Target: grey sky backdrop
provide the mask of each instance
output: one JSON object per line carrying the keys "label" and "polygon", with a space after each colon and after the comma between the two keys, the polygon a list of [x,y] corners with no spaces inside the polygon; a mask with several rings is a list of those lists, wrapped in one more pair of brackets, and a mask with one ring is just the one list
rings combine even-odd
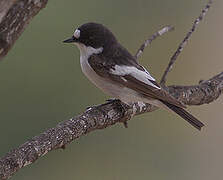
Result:
{"label": "grey sky backdrop", "polygon": [[[160,0],[112,0],[103,0],[93,1],[87,0],[65,1],[55,0],[49,2],[46,8],[39,13],[32,21],[8,55],[0,64],[0,117],[1,121],[0,130],[0,156],[4,155],[9,150],[16,147],[32,137],[55,125],[60,122],[84,111],[87,106],[103,103],[108,97],[90,83],[81,72],[79,62],[79,52],[76,47],[61,43],[65,39],[71,36],[75,28],[84,23],[91,21],[102,23],[112,30],[122,44],[134,54],[143,41],[150,35],[165,25],[175,25],[175,31],[167,34],[155,41],[152,46],[146,49],[140,61],[152,74],[159,81],[164,70],[171,56],[197,16],[207,1],[181,0],[171,0],[166,1]],[[206,124],[201,132],[197,131],[180,118],[163,110],[159,110],[136,117],[128,123],[130,128],[126,129],[120,124],[104,130],[93,132],[69,145],[65,150],[59,150],[48,154],[32,165],[25,168],[18,172],[12,179],[19,180],[37,180],[41,179],[54,180],[71,180],[75,179],[82,180],[133,180],[137,179],[172,180],[199,180],[222,179],[223,145],[222,139],[223,135],[222,105],[223,99],[221,96],[217,101],[210,104],[197,107],[191,107],[187,109]],[[168,84],[187,85],[197,84],[199,80],[209,78],[222,71],[223,67],[222,55],[223,27],[222,19],[223,1],[216,1],[206,17],[179,58],[168,78]]]}

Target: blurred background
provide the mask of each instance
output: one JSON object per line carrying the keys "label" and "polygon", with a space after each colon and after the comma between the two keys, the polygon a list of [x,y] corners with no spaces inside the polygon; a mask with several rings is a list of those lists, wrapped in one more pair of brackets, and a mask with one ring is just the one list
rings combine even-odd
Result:
{"label": "blurred background", "polygon": [[[161,0],[115,0],[111,1],[101,0],[96,1],[84,0],[69,0],[63,1],[55,0],[49,2],[46,7],[34,18],[9,53],[0,63],[0,117],[1,121],[0,130],[0,156],[4,155],[10,150],[20,145],[29,139],[62,121],[79,114],[88,106],[102,103],[109,98],[88,81],[81,71],[79,61],[79,50],[71,44],[62,44],[63,40],[71,36],[73,32],[79,25],[91,21],[103,23],[116,35],[119,40],[133,55],[145,39],[165,25],[173,25],[175,30],[154,41],[151,46],[146,49],[140,61],[152,74],[159,81],[173,53],[206,3],[206,1],[182,0],[165,1]],[[75,141],[64,150],[58,150],[49,153],[33,164],[20,170],[12,179],[21,180],[37,180],[41,179],[54,180],[64,179],[93,180],[103,179],[110,180],[127,180],[144,179],[167,180],[199,180],[222,179],[223,163],[223,130],[222,96],[218,100],[208,105],[189,107],[188,110],[206,124],[200,133],[179,117],[165,111],[160,110],[135,117],[129,123],[129,128],[125,129],[121,123],[109,128],[93,132]],[[222,54],[223,30],[222,16],[223,8],[223,1],[216,1],[184,50],[168,77],[168,84],[185,85],[197,84],[199,80],[206,80],[221,72],[223,68]]]}

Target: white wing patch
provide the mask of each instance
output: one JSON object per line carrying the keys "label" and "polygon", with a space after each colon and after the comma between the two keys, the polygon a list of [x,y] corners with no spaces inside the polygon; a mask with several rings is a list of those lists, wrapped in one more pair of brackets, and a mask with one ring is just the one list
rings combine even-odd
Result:
{"label": "white wing patch", "polygon": [[112,69],[110,71],[112,74],[121,76],[130,75],[137,79],[138,80],[143,82],[158,89],[159,89],[161,88],[157,86],[150,81],[155,81],[155,79],[150,75],[148,71],[144,68],[145,71],[142,71],[138,69],[137,68],[132,66],[128,66],[122,65],[123,66],[115,65],[114,69],[116,70]]}

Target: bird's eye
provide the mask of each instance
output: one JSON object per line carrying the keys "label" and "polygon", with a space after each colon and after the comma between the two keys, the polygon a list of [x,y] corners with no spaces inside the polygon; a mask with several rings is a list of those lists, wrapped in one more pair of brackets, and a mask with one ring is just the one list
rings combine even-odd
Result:
{"label": "bird's eye", "polygon": [[80,30],[78,29],[76,29],[73,35],[74,37],[78,39],[80,36]]}

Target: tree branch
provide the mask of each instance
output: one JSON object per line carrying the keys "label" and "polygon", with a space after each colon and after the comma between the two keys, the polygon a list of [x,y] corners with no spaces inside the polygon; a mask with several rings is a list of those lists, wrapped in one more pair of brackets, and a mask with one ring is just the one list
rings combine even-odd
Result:
{"label": "tree branch", "polygon": [[[39,158],[51,151],[59,148],[63,148],[71,142],[79,137],[98,129],[103,129],[120,122],[123,122],[130,119],[129,117],[147,112],[155,111],[157,107],[147,104],[140,102],[133,104],[129,107],[117,100],[115,100],[107,103],[90,108],[80,115],[60,123],[54,128],[49,129],[38,136],[35,137],[18,147],[8,153],[0,159],[0,179],[7,179],[13,175],[17,171],[23,167],[30,164],[34,162]],[[200,83],[200,84],[193,86],[172,86],[168,87],[169,92],[173,95],[178,99],[182,101],[188,105],[199,105],[212,102],[216,99],[222,94],[223,90],[223,72],[208,80]]]}
{"label": "tree branch", "polygon": [[15,42],[19,37],[22,33],[27,25],[28,25],[30,21],[41,9],[45,7],[48,1],[49,0],[1,0],[0,3],[0,60],[6,55]]}

